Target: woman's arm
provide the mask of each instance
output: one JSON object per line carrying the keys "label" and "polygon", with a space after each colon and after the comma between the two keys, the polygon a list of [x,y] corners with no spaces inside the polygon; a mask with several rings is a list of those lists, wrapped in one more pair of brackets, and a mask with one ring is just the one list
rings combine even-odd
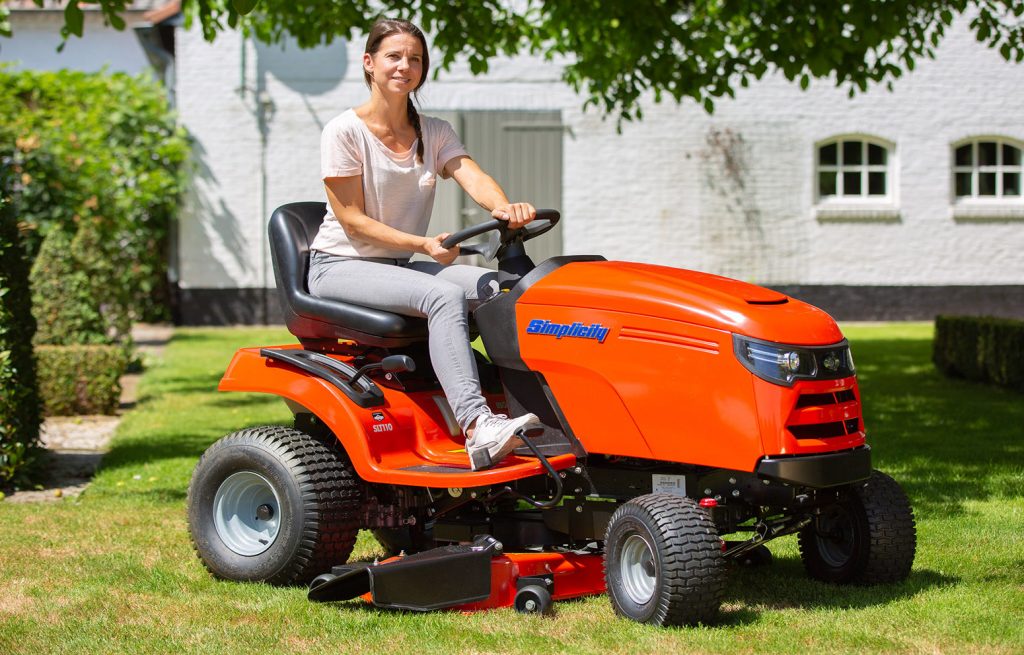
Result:
{"label": "woman's arm", "polygon": [[365,214],[361,175],[346,177],[333,177],[324,179],[327,196],[333,211],[348,236],[352,238],[386,248],[416,252],[426,254],[442,264],[450,264],[458,255],[458,246],[447,250],[440,245],[448,233],[432,237],[423,237],[398,230],[370,217]]}
{"label": "woman's arm", "polygon": [[495,180],[484,172],[472,158],[464,155],[454,158],[446,163],[444,170],[445,176],[451,176],[480,206],[489,211],[493,217],[508,221],[511,228],[520,228],[535,218],[536,210],[530,203],[510,203],[504,192]]}

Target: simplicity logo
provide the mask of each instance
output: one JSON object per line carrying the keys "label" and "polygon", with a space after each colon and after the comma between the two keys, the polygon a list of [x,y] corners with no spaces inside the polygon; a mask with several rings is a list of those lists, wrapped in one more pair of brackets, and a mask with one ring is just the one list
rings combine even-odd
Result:
{"label": "simplicity logo", "polygon": [[559,339],[563,337],[571,337],[597,340],[599,343],[603,343],[610,329],[599,324],[585,325],[579,322],[575,322],[569,325],[556,323],[541,319],[534,319],[529,322],[525,333],[554,336]]}

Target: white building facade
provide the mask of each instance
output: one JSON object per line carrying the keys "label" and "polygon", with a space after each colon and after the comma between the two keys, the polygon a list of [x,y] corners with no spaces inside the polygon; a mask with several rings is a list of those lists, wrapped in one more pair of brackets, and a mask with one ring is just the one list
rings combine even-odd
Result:
{"label": "white building facade", "polygon": [[[475,157],[479,152],[515,196],[534,194],[562,211],[559,252],[669,265],[721,274],[776,288],[818,305],[841,319],[929,319],[939,313],[979,313],[1024,317],[1024,205],[1021,152],[1024,147],[1024,69],[978,43],[963,20],[947,33],[934,61],[922,61],[890,91],[878,87],[849,99],[845,90],[817,80],[806,90],[773,76],[718,102],[713,116],[691,103],[644,104],[644,121],[621,126],[581,109],[583,100],[562,83],[558,65],[529,57],[494,61],[488,74],[475,78],[462,66],[428,82],[420,94],[421,111],[453,121]],[[266,46],[227,32],[211,44],[179,26],[175,36],[176,99],[180,119],[194,139],[194,182],[178,224],[171,272],[179,288],[179,319],[188,324],[275,322],[280,317],[265,229],[270,212],[284,202],[324,199],[319,174],[319,134],[326,121],[368,97],[361,70],[362,39],[304,52],[292,46]],[[450,181],[438,182],[437,232],[481,220]],[[522,170],[541,178],[519,183]],[[506,141],[483,136],[486,127]]]}

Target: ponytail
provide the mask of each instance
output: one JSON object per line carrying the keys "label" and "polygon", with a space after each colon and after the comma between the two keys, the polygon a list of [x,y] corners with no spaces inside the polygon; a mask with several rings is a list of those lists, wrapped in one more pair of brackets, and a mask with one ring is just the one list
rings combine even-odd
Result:
{"label": "ponytail", "polygon": [[423,164],[423,157],[424,147],[423,140],[420,117],[416,109],[411,94],[407,100],[407,116],[414,129],[417,138],[416,157],[417,163]]}

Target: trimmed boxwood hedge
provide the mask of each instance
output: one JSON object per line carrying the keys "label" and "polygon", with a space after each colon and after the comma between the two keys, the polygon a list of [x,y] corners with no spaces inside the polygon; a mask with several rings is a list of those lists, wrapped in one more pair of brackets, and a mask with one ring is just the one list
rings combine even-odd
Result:
{"label": "trimmed boxwood hedge", "polygon": [[933,347],[933,360],[939,370],[949,376],[989,383],[1024,392],[1024,321],[1003,318],[960,316],[938,316],[935,323],[935,335]]}
{"label": "trimmed boxwood hedge", "polygon": [[36,347],[39,387],[47,415],[113,414],[119,406],[121,388],[119,380],[127,365],[127,357],[124,349],[115,345],[86,345],[52,346],[42,345]]}

